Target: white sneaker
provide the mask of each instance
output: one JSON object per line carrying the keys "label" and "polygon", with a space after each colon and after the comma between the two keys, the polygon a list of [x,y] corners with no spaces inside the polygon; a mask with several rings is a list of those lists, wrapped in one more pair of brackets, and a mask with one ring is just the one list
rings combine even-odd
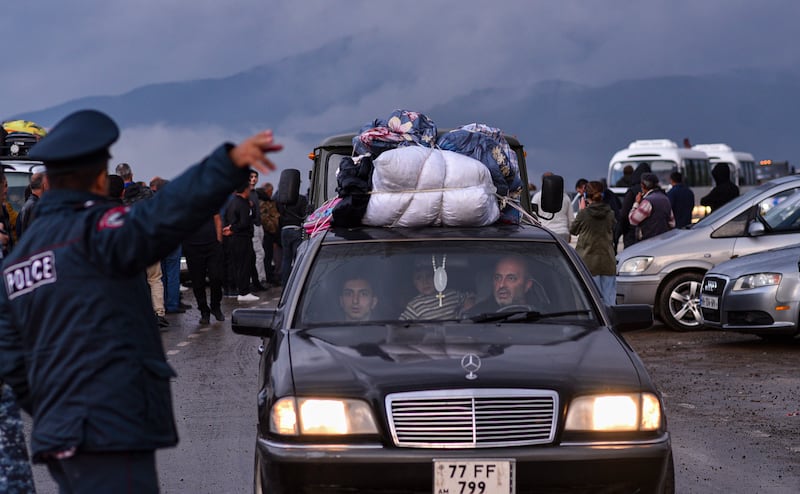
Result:
{"label": "white sneaker", "polygon": [[259,297],[251,293],[249,293],[245,295],[238,295],[237,297],[237,301],[242,302],[250,302],[259,300]]}

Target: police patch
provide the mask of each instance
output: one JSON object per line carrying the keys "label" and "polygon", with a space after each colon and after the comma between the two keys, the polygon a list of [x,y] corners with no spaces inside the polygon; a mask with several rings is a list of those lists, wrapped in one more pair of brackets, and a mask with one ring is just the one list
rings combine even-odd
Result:
{"label": "police patch", "polygon": [[54,251],[47,251],[7,267],[3,269],[3,273],[8,297],[9,300],[30,292],[43,285],[56,282],[56,269]]}
{"label": "police patch", "polygon": [[97,230],[100,231],[107,229],[114,229],[123,226],[125,220],[125,216],[129,210],[129,206],[119,206],[106,211],[97,224]]}

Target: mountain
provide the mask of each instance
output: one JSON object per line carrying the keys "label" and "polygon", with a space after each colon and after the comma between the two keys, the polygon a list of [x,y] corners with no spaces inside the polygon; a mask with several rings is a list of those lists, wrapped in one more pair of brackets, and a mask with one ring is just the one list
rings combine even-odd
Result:
{"label": "mountain", "polygon": [[[214,125],[242,135],[268,125],[280,136],[290,136],[303,156],[326,135],[353,131],[375,118],[384,118],[395,108],[402,107],[424,112],[442,129],[477,121],[501,128],[519,138],[528,151],[529,178],[538,183],[541,172],[551,170],[564,175],[569,189],[578,177],[593,179],[604,177],[610,156],[635,139],[669,138],[679,143],[686,137],[693,143],[725,142],[736,149],[753,153],[757,159],[767,158],[792,161],[800,155],[796,115],[800,114],[800,99],[795,96],[800,80],[797,73],[743,70],[706,76],[676,76],[620,81],[599,87],[556,80],[510,86],[514,79],[506,78],[503,86],[480,88],[468,94],[439,96],[434,104],[421,104],[420,91],[404,93],[404,88],[425,88],[424,78],[374,54],[364,58],[360,40],[345,38],[312,51],[253,68],[229,77],[148,85],[120,95],[87,97],[19,116],[49,126],[68,113],[81,108],[95,108],[108,112],[124,127],[156,126],[188,129]],[[295,166],[308,168],[308,161],[297,160]]]}

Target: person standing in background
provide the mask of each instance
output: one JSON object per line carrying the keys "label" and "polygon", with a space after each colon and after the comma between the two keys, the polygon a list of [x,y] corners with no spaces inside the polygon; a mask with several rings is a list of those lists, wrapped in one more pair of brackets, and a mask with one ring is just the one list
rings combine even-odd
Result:
{"label": "person standing in background", "polygon": [[35,208],[42,195],[49,187],[46,174],[43,167],[37,167],[41,169],[35,171],[31,176],[30,183],[31,194],[30,195],[21,209],[17,219],[16,228],[17,238],[19,239],[35,216]]}
{"label": "person standing in background", "polygon": [[[216,320],[221,322],[225,320],[221,307],[224,266],[222,239],[222,221],[219,214],[215,214],[185,240],[182,245],[182,250],[185,255],[192,289],[200,315],[199,323],[202,325],[209,324],[212,313]],[[209,289],[210,304],[206,296],[206,289],[207,285]]]}
{"label": "person standing in background", "polygon": [[275,254],[280,239],[279,234],[279,226],[280,216],[276,203],[273,199],[273,185],[270,183],[266,183],[260,188],[256,190],[259,196],[259,205],[261,221],[264,234],[263,246],[265,254],[264,259],[264,266],[267,283],[273,286],[280,286],[280,281],[276,274],[276,265],[273,264],[273,260],[277,261],[278,257]]}
{"label": "person standing in background", "polygon": [[257,190],[258,172],[251,170],[249,180],[250,190],[250,194],[249,198],[251,207],[251,214],[253,225],[252,247],[253,249],[253,261],[251,269],[251,285],[252,291],[262,291],[266,290],[266,273],[264,267],[264,261],[265,255],[263,243],[264,237],[264,231],[261,223],[260,200]]}
{"label": "person standing in background", "polygon": [[667,196],[670,202],[675,220],[675,228],[682,228],[691,224],[693,210],[695,202],[694,192],[682,183],[682,174],[676,171],[671,173],[670,177],[671,187],[667,194]]}
{"label": "person standing in background", "polygon": [[[147,279],[150,291],[153,309],[156,315],[162,329],[167,328],[169,324],[165,317],[166,311],[164,300],[164,287],[162,279],[162,272],[160,260],[159,261],[147,267],[146,272]],[[115,168],[116,174],[122,178],[124,182],[124,187],[122,195],[123,204],[127,206],[131,206],[139,201],[148,199],[154,196],[151,189],[133,181],[133,173],[129,163],[120,163]]]}
{"label": "person standing in background", "polygon": [[252,245],[252,235],[253,229],[251,205],[249,200],[250,194],[250,186],[248,182],[237,188],[225,209],[222,233],[227,239],[228,246],[227,253],[231,271],[237,290],[237,301],[242,302],[251,302],[259,300],[259,297],[250,292],[250,282],[253,252]]}
{"label": "person standing in background", "polygon": [[644,173],[641,179],[641,192],[638,193],[628,218],[631,225],[636,227],[637,240],[644,240],[654,237],[675,227],[675,221],[670,202],[663,190],[659,185],[658,176],[652,173]]}
{"label": "person standing in background", "polygon": [[[182,256],[181,246],[179,245],[176,249],[168,254],[161,260],[162,282],[164,289],[165,310],[167,314],[173,314],[184,313],[190,306],[181,303],[180,296],[180,260]],[[170,182],[160,177],[154,177],[149,184],[151,191],[155,194]]]}
{"label": "person standing in background", "polygon": [[585,203],[583,194],[588,180],[584,178],[581,178],[576,181],[575,188],[575,194],[572,198],[571,205],[573,213],[573,217],[579,210],[585,207]]}
{"label": "person standing in background", "polygon": [[587,206],[579,211],[570,229],[571,234],[578,236],[576,250],[590,271],[606,305],[614,305],[616,300],[616,260],[612,243],[615,223],[615,216],[613,210],[603,199],[604,186],[601,182],[591,181],[586,185],[585,192]]}
{"label": "person standing in background", "polygon": [[288,204],[278,203],[278,210],[280,215],[281,237],[282,256],[281,267],[281,283],[284,287],[288,280],[297,250],[299,245],[302,240],[302,224],[308,214],[308,201],[306,195],[299,195],[297,201],[293,204]]}
{"label": "person standing in background", "polygon": [[701,198],[701,205],[710,207],[712,212],[725,204],[731,200],[739,196],[739,188],[730,180],[730,169],[728,165],[724,163],[717,163],[712,170],[712,175],[716,184],[707,195]]}
{"label": "person standing in background", "polygon": [[632,227],[629,221],[629,215],[637,196],[641,191],[641,178],[643,174],[651,172],[650,164],[646,162],[640,162],[637,166],[633,173],[633,184],[628,189],[622,201],[622,205],[619,215],[619,220],[615,228],[614,240],[613,244],[616,250],[621,236],[624,247],[628,247],[639,241],[636,237],[636,229]]}

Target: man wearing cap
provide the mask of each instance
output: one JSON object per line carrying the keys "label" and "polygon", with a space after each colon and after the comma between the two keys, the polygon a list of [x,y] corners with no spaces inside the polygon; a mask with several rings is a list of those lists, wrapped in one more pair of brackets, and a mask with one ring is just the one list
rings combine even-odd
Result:
{"label": "man wearing cap", "polygon": [[628,218],[631,225],[637,227],[637,241],[650,238],[665,232],[675,227],[675,220],[669,199],[659,185],[658,176],[652,173],[644,173],[641,177],[641,191],[637,194]]}
{"label": "man wearing cap", "polygon": [[31,446],[34,462],[45,462],[61,492],[78,493],[115,492],[158,493],[155,450],[178,444],[169,382],[176,374],[168,365],[144,274],[145,268],[162,258],[219,209],[232,190],[248,179],[249,165],[267,173],[275,167],[264,154],[281,149],[268,130],[235,145],[225,143],[151,199],[125,207],[106,199],[109,149],[119,136],[118,126],[105,114],[87,109],[68,116],[31,149],[30,157],[44,161],[51,187],[38,203],[36,220],[3,264],[3,282],[0,291],[0,377],[12,387],[21,406],[33,417]]}

